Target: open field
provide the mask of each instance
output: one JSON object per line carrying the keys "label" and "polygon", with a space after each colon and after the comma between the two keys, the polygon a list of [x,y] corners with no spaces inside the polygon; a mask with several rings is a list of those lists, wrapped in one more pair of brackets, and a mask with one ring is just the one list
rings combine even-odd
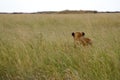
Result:
{"label": "open field", "polygon": [[[103,13],[105,14],[0,14],[0,80],[120,80],[120,13],[111,13],[107,14]],[[75,31],[85,32],[87,34],[84,36],[91,38],[93,42],[93,46],[91,47],[85,47],[80,46],[76,48],[74,48],[74,43],[71,34],[71,33]]]}

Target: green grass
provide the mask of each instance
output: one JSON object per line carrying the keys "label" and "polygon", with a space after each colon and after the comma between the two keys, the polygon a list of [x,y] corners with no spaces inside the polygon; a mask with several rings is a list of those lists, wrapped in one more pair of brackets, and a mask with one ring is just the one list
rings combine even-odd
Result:
{"label": "green grass", "polygon": [[[0,14],[0,80],[120,80],[120,25],[120,14],[110,13],[108,14],[13,14]],[[85,36],[91,38],[93,42],[93,46],[91,47],[85,47],[80,46],[76,48],[74,48],[73,37],[72,39],[71,33],[73,32],[76,31],[85,32]]]}

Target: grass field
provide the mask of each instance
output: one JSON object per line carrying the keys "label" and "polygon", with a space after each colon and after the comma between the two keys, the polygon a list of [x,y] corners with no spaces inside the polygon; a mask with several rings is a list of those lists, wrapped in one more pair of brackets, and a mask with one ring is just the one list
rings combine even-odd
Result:
{"label": "grass field", "polygon": [[[0,14],[0,80],[120,80],[120,14],[118,13],[112,13],[106,14],[108,13],[100,14]],[[91,47],[85,47],[79,46],[76,48],[74,48],[74,43],[71,34],[71,33],[75,31],[85,32],[85,36],[91,38],[93,42],[93,46]]]}

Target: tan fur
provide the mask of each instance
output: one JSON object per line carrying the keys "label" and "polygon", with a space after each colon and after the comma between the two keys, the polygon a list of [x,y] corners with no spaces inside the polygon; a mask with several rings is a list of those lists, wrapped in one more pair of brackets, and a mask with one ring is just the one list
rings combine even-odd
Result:
{"label": "tan fur", "polygon": [[84,38],[85,34],[84,32],[73,32],[72,35],[74,39],[74,41],[75,47],[80,44],[84,45],[82,46],[92,45],[92,43],[91,39],[85,37]]}

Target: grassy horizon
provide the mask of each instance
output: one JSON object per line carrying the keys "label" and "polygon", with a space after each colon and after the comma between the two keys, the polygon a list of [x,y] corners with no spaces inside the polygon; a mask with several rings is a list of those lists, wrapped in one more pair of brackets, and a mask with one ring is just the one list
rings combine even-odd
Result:
{"label": "grassy horizon", "polygon": [[[120,80],[120,45],[120,14],[118,13],[108,13],[110,14],[104,13],[106,14],[0,14],[0,80]],[[91,48],[90,46],[85,48],[81,46],[74,48],[73,37],[72,39],[71,33],[76,31],[85,32],[85,36],[91,38],[93,42],[93,46]]]}

